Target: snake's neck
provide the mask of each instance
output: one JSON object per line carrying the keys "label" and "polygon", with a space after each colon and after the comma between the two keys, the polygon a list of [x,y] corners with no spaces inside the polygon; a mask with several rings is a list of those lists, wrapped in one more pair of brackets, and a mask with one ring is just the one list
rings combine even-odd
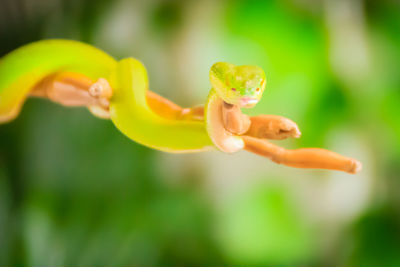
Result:
{"label": "snake's neck", "polygon": [[223,117],[223,109],[225,104],[230,105],[223,100],[216,92],[215,89],[212,89],[208,98],[206,109],[206,128],[210,138],[216,147],[220,150],[227,153],[232,153],[242,149],[244,146],[244,142],[240,137],[233,134],[228,131],[225,127]]}

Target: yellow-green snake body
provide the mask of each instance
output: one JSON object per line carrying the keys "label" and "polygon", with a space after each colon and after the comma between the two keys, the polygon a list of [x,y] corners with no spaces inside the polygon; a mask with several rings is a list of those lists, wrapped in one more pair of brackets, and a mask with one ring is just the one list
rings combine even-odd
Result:
{"label": "yellow-green snake body", "polygon": [[204,123],[200,121],[168,120],[157,115],[147,105],[145,95],[148,88],[148,81],[146,69],[137,59],[129,58],[118,61],[102,51],[94,47],[80,42],[67,40],[45,40],[29,44],[11,52],[0,60],[0,120],[14,114],[18,114],[20,108],[33,86],[47,76],[57,72],[65,71],[81,73],[94,80],[101,78],[108,79],[113,89],[113,96],[110,101],[110,108],[111,120],[120,131],[134,141],[149,147],[163,151],[180,153],[202,151],[212,147],[212,143],[205,130]]}
{"label": "yellow-green snake body", "polygon": [[265,85],[265,74],[260,68],[251,66],[237,66],[227,63],[215,63],[211,69],[210,77],[213,88],[210,92],[205,108],[205,121],[169,119],[163,118],[150,109],[146,101],[146,92],[148,88],[148,79],[145,67],[137,60],[133,58],[128,58],[117,61],[106,53],[90,45],[75,41],[67,40],[45,40],[26,45],[11,52],[0,60],[0,123],[5,121],[11,117],[17,116],[22,105],[32,89],[35,85],[49,75],[60,72],[73,72],[82,74],[93,80],[104,78],[108,80],[113,90],[113,95],[110,101],[110,116],[112,121],[120,131],[134,141],[146,146],[159,150],[168,152],[179,153],[203,151],[213,147],[213,126],[209,112],[210,106],[222,99],[227,103],[238,105],[245,107],[250,107],[260,99]]}

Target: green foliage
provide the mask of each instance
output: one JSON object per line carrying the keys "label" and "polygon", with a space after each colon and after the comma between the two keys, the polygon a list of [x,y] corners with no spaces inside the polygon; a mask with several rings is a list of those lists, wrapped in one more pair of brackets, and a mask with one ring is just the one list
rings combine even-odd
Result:
{"label": "green foliage", "polygon": [[218,233],[221,245],[226,254],[229,255],[232,261],[240,264],[263,265],[290,264],[298,263],[307,259],[310,255],[312,251],[312,236],[303,217],[299,213],[285,187],[269,186],[260,186],[247,192],[238,199],[231,203],[221,212]]}

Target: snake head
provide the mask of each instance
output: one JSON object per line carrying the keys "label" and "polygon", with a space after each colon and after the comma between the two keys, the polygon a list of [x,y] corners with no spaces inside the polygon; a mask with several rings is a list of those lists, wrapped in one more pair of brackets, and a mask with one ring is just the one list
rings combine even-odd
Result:
{"label": "snake head", "polygon": [[252,107],[260,100],[265,89],[266,79],[264,71],[260,68],[256,66],[249,66],[245,65],[241,66],[236,66],[232,64],[223,62],[219,62],[214,64],[211,68],[210,73],[210,79],[212,86],[220,97],[227,103],[247,108]]}

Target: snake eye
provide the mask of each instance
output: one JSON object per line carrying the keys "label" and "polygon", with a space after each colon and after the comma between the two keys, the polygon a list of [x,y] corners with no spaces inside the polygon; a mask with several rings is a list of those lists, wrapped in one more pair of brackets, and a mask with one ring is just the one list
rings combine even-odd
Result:
{"label": "snake eye", "polygon": [[236,89],[235,88],[231,88],[232,91],[236,91]]}

